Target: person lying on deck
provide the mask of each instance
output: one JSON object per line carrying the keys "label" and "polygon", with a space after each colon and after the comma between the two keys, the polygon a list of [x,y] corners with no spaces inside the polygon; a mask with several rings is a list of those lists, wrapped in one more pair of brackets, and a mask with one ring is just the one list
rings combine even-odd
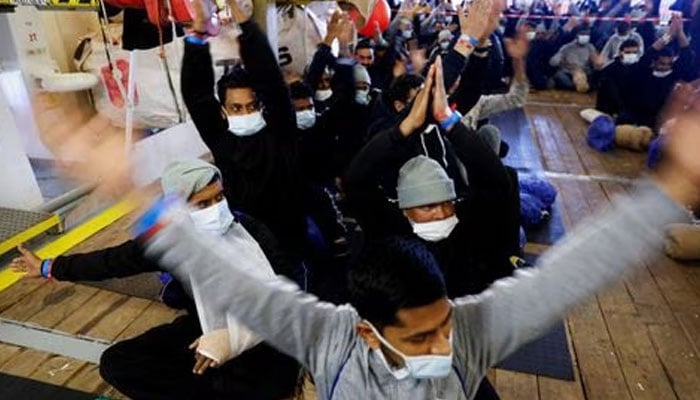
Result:
{"label": "person lying on deck", "polygon": [[[105,380],[124,394],[135,399],[229,399],[233,398],[258,399],[279,399],[291,395],[296,387],[299,369],[296,361],[272,348],[240,324],[225,324],[202,303],[187,282],[174,280],[167,285],[169,304],[179,307],[182,303],[188,314],[177,318],[174,322],[156,327],[139,336],[114,344],[103,353],[100,363],[100,374]],[[174,162],[164,172],[161,183],[164,193],[176,193],[187,200],[192,209],[190,215],[197,234],[216,236],[231,242],[243,242],[251,252],[246,259],[259,269],[250,273],[264,277],[271,277],[278,273],[293,277],[292,264],[280,250],[273,236],[265,226],[245,214],[231,212],[223,194],[221,174],[216,167],[198,159]],[[162,270],[158,263],[146,258],[143,247],[136,241],[131,240],[117,246],[87,253],[40,260],[35,254],[21,247],[22,257],[14,260],[12,267],[17,271],[26,272],[25,278],[51,278],[61,281],[97,281]]]}
{"label": "person lying on deck", "polygon": [[245,272],[234,250],[217,237],[198,235],[187,218],[187,208],[176,199],[162,199],[151,206],[135,229],[149,256],[158,260],[177,276],[185,277],[205,289],[217,311],[233,316],[244,323],[274,346],[299,360],[312,374],[319,399],[472,399],[487,370],[526,343],[543,334],[573,307],[605,287],[618,282],[626,272],[658,256],[662,247],[665,227],[670,223],[690,220],[686,207],[700,207],[700,99],[696,94],[694,102],[684,105],[685,111],[674,113],[676,119],[664,162],[650,182],[642,182],[637,193],[616,198],[611,207],[586,221],[541,256],[535,268],[517,271],[513,277],[498,281],[482,294],[449,300],[437,260],[424,244],[414,239],[390,238],[380,246],[367,251],[351,277],[352,305],[336,306],[320,302],[284,279],[261,280]]}

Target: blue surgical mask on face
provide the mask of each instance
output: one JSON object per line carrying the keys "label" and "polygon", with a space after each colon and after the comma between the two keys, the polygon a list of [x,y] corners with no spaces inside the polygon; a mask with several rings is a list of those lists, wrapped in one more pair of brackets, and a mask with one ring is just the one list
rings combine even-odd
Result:
{"label": "blue surgical mask on face", "polygon": [[255,111],[257,112],[240,116],[229,116],[228,118],[229,128],[234,135],[241,137],[254,135],[266,127],[266,123],[260,111]]}
{"label": "blue surgical mask on face", "polygon": [[316,121],[316,113],[312,110],[305,110],[303,111],[296,112],[296,119],[297,127],[302,130],[306,130],[311,128],[315,125]]}
{"label": "blue surgical mask on face", "polygon": [[355,101],[359,104],[364,105],[368,105],[370,101],[369,92],[369,90],[356,90]]}
{"label": "blue surgical mask on face", "polygon": [[[401,358],[404,362],[404,367],[400,368],[392,368],[381,350],[376,350],[375,353],[377,355],[388,370],[396,379],[401,380],[410,377],[414,379],[438,379],[447,377],[450,373],[452,369],[453,354],[451,348],[450,355],[436,355],[406,356],[390,344],[377,330],[370,322],[364,321],[372,330],[378,339],[382,344]],[[449,343],[452,348],[452,333],[450,334]]]}

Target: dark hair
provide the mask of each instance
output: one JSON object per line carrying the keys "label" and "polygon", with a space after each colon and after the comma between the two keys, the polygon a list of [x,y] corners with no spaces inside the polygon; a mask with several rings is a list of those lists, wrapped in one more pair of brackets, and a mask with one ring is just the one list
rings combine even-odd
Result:
{"label": "dark hair", "polygon": [[620,45],[619,50],[622,51],[625,49],[634,47],[635,48],[639,48],[640,46],[638,42],[636,40],[632,39],[627,39]]}
{"label": "dark hair", "polygon": [[672,49],[668,47],[665,47],[660,50],[654,55],[654,60],[657,60],[662,57],[674,57],[674,53]]}
{"label": "dark hair", "polygon": [[221,104],[226,104],[226,93],[228,89],[243,88],[252,88],[252,82],[249,73],[244,69],[242,65],[235,65],[232,70],[221,77],[217,83],[217,94]]}
{"label": "dark hair", "polygon": [[629,32],[631,28],[631,24],[629,22],[623,21],[619,21],[616,25],[616,29],[618,33],[622,33],[623,34]]}
{"label": "dark hair", "polygon": [[591,26],[588,24],[583,24],[579,26],[576,33],[577,35],[586,32],[591,33]]}
{"label": "dark hair", "polygon": [[386,326],[397,323],[397,314],[400,309],[418,307],[428,305],[446,296],[446,290],[442,274],[436,259],[423,242],[415,238],[405,237],[392,237],[369,245],[363,252],[359,261],[350,269],[349,278],[350,301],[361,317],[367,320],[380,330]]}
{"label": "dark hair", "polygon": [[292,99],[306,99],[314,96],[311,87],[305,83],[301,81],[295,81],[290,86],[290,95]]}
{"label": "dark hair", "polygon": [[359,41],[355,48],[355,52],[357,52],[357,50],[364,49],[374,49],[375,46],[373,41],[370,39],[364,39]]}
{"label": "dark hair", "polygon": [[395,79],[387,91],[386,95],[387,101],[390,106],[393,105],[394,101],[399,101],[403,103],[408,103],[409,94],[411,90],[419,87],[423,84],[424,80],[422,76],[413,74],[405,74]]}

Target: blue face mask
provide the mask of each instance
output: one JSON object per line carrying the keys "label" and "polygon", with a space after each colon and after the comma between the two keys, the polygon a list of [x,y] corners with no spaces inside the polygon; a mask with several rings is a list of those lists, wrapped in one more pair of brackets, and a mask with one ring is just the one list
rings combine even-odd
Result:
{"label": "blue face mask", "polygon": [[[381,350],[374,351],[385,366],[395,378],[401,380],[410,377],[414,379],[439,379],[447,377],[450,373],[452,369],[453,354],[451,350],[450,355],[436,355],[406,356],[391,345],[376,329],[371,323],[365,321],[371,328],[379,340],[382,344],[401,358],[404,362],[404,367],[398,369],[392,368]],[[452,336],[450,333],[450,346],[452,346]]]}

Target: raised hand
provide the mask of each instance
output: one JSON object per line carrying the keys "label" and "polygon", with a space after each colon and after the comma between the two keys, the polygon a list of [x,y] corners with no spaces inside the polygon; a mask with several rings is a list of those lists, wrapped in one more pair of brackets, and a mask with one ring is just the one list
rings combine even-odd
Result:
{"label": "raised hand", "polygon": [[227,3],[230,9],[233,18],[236,23],[241,24],[249,20],[250,16],[245,13],[240,6],[237,0],[228,0]]}
{"label": "raised hand", "polygon": [[435,120],[439,123],[441,123],[449,117],[452,112],[449,107],[448,97],[444,83],[442,57],[438,55],[433,66],[434,72],[434,83],[432,107],[432,113]]}
{"label": "raised hand", "polygon": [[206,32],[206,20],[207,18],[204,6],[204,0],[194,0],[193,3],[195,14],[192,25],[192,29],[196,32],[202,33]]}
{"label": "raised hand", "polygon": [[41,277],[41,268],[42,260],[32,252],[24,247],[22,244],[16,248],[21,253],[21,256],[12,260],[10,267],[14,273],[25,273],[24,278],[36,278]]}
{"label": "raised hand", "polygon": [[514,38],[505,38],[505,48],[507,53],[511,58],[520,60],[525,59],[529,51],[530,43],[526,36],[524,31],[519,30],[517,34]]}
{"label": "raised hand", "polygon": [[481,39],[489,36],[495,30],[498,25],[498,20],[503,7],[503,0],[476,0],[469,6],[465,4],[458,13],[462,33],[476,39]]}
{"label": "raised hand", "polygon": [[403,136],[408,137],[418,129],[425,124],[428,106],[435,77],[435,71],[436,67],[434,63],[428,73],[424,86],[417,95],[413,102],[411,109],[407,117],[400,123],[399,128],[400,131]]}
{"label": "raised hand", "polygon": [[338,36],[339,43],[342,48],[346,48],[354,39],[354,35],[356,27],[354,23],[350,19],[347,13],[342,13],[339,23],[340,28]]}
{"label": "raised hand", "polygon": [[327,33],[324,39],[324,43],[329,46],[332,44],[333,40],[339,37],[341,33],[342,26],[341,25],[341,21],[343,14],[343,12],[337,9],[331,16],[330,20],[327,25]]}
{"label": "raised hand", "polygon": [[656,178],[657,182],[668,195],[680,204],[688,206],[697,206],[700,202],[700,158],[696,156],[700,150],[700,96],[697,91],[686,88],[675,91],[667,109],[668,116],[674,120],[669,132],[665,150],[666,157],[658,170]]}

